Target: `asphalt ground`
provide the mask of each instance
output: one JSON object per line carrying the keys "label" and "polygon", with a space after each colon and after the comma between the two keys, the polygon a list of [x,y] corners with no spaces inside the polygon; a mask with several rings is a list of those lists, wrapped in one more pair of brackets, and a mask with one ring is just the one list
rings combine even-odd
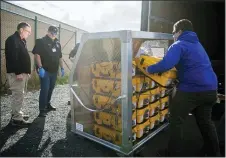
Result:
{"label": "asphalt ground", "polygon": [[[115,151],[101,145],[71,132],[70,117],[70,108],[67,104],[69,100],[69,92],[68,85],[61,86],[57,86],[54,91],[52,99],[52,103],[58,110],[49,112],[46,118],[38,118],[38,101],[39,91],[27,92],[25,100],[25,105],[23,109],[25,113],[30,115],[31,126],[28,128],[22,128],[14,127],[9,124],[10,118],[10,95],[2,96],[1,99],[1,120],[0,143],[0,156],[9,157],[85,157],[113,157],[118,156]],[[203,141],[193,116],[189,115],[184,126],[184,135],[187,135],[183,141],[184,151],[185,156],[196,156],[202,145]],[[143,145],[141,151],[136,156],[149,157],[153,157],[157,156],[157,151],[166,147],[168,139],[169,130],[167,128],[159,133]]]}

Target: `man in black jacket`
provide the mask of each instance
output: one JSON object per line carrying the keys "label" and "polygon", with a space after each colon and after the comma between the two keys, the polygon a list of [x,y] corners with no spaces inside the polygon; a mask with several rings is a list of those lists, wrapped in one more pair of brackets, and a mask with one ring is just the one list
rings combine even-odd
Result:
{"label": "man in black jacket", "polygon": [[35,56],[36,63],[38,74],[39,72],[41,88],[39,99],[39,110],[40,112],[39,117],[44,117],[46,116],[46,112],[52,110],[56,110],[56,108],[50,104],[52,93],[54,89],[57,77],[59,66],[61,67],[61,75],[64,76],[64,71],[62,57],[61,46],[58,39],[56,38],[58,30],[55,26],[49,26],[47,35],[42,38],[36,40],[36,42],[32,52]]}
{"label": "man in black jacket", "polygon": [[6,65],[7,75],[9,83],[10,89],[12,92],[12,100],[11,104],[12,110],[12,115],[11,122],[13,125],[17,125],[21,126],[25,125],[29,125],[29,122],[27,122],[28,116],[23,114],[21,110],[23,103],[25,86],[26,86],[29,76],[31,72],[31,63],[29,54],[27,49],[26,40],[29,36],[31,33],[31,27],[28,23],[22,22],[20,23],[19,23],[17,27],[17,31],[12,35],[8,37],[5,43],[5,49]]}

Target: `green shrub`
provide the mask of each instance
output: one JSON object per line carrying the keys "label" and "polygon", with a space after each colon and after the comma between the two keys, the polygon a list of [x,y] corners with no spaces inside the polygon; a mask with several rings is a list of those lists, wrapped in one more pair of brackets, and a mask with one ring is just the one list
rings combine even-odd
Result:
{"label": "green shrub", "polygon": [[28,80],[27,89],[28,90],[36,90],[40,89],[40,83],[38,74],[36,72],[32,72],[30,79]]}
{"label": "green shrub", "polygon": [[58,85],[62,85],[70,83],[69,82],[69,75],[65,75],[64,77],[58,76],[57,79],[56,84]]}
{"label": "green shrub", "polygon": [[[31,74],[31,78],[29,79],[27,87],[28,90],[36,90],[40,89],[40,82],[38,74],[35,72]],[[68,84],[69,75],[65,75],[64,77],[57,76],[56,86],[57,85],[61,85]]]}

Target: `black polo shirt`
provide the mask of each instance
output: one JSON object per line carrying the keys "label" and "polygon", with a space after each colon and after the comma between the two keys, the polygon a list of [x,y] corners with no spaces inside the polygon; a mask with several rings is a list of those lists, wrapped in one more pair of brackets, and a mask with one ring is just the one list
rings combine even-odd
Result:
{"label": "black polo shirt", "polygon": [[47,71],[51,73],[55,73],[58,71],[59,65],[59,59],[62,58],[61,46],[57,38],[53,41],[50,37],[46,35],[45,37],[38,39],[37,39],[34,47],[32,51],[33,54],[37,54],[40,55],[41,60],[42,64],[42,67]]}
{"label": "black polo shirt", "polygon": [[21,38],[18,32],[16,31],[14,34],[8,37],[5,43],[5,49],[6,65],[7,73],[14,73],[17,75],[24,73],[29,74],[31,73],[31,65],[30,56],[27,49],[26,40]]}

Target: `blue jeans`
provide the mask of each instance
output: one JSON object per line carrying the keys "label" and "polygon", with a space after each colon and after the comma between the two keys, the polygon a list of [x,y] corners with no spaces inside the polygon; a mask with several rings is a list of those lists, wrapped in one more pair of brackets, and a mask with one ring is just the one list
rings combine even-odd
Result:
{"label": "blue jeans", "polygon": [[42,78],[40,78],[40,89],[41,87],[39,98],[39,109],[40,111],[45,110],[45,109],[48,105],[49,104],[51,99],[52,93],[54,89],[57,77],[57,72],[55,73],[50,73],[46,71],[44,77]]}

